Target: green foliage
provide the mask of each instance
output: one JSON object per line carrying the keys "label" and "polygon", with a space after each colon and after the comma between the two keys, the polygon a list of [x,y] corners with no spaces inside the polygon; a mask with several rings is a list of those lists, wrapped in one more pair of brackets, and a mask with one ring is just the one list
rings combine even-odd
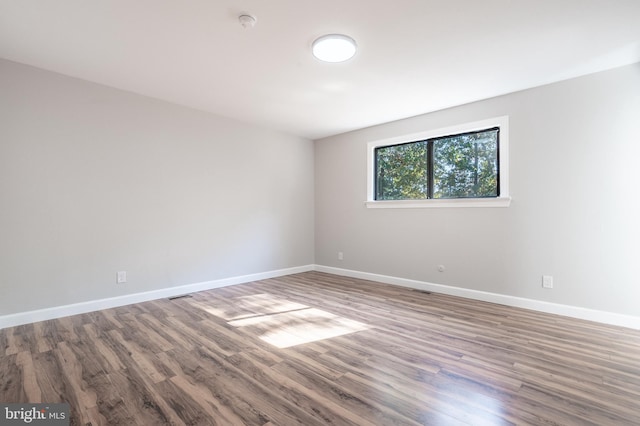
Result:
{"label": "green foliage", "polygon": [[[415,200],[431,198],[449,198],[494,197],[498,196],[498,129],[493,129],[480,132],[470,133],[435,139],[377,148],[375,152],[376,160],[376,200]],[[433,167],[432,176],[433,182],[429,182],[430,163]],[[433,154],[428,154],[431,148]]]}
{"label": "green foliage", "polygon": [[483,132],[461,135],[439,139],[434,144],[434,177],[433,198],[457,198],[480,197],[497,197],[497,154],[498,144],[496,130]]}
{"label": "green foliage", "polygon": [[376,152],[376,199],[383,200],[426,199],[428,194],[427,141],[378,148]]}

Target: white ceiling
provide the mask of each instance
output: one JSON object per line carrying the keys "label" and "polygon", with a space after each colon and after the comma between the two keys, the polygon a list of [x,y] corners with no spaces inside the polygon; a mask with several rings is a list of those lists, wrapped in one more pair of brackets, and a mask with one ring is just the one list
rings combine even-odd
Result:
{"label": "white ceiling", "polygon": [[[0,0],[0,57],[225,116],[314,139],[323,137],[640,61],[640,0],[205,0]],[[343,33],[355,38],[360,47],[356,57],[342,64],[324,64],[311,57],[310,48],[314,38],[329,33]],[[255,15],[259,21],[253,29],[244,29],[237,21],[243,11]]]}

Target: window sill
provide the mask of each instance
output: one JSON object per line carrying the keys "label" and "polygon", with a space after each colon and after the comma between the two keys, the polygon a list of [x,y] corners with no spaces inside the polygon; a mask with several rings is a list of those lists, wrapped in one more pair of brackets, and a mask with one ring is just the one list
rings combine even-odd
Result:
{"label": "window sill", "polygon": [[498,197],[496,198],[479,198],[457,199],[441,199],[419,200],[399,200],[377,201],[365,201],[366,208],[498,208],[509,207],[511,201],[511,197]]}

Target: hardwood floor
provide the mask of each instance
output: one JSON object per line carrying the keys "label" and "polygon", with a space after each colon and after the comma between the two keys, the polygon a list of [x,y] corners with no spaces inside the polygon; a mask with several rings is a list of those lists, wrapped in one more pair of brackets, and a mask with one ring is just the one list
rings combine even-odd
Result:
{"label": "hardwood floor", "polygon": [[315,272],[310,272],[203,292],[172,300],[165,299],[0,330],[0,402],[70,402],[73,425],[313,425],[324,424],[347,425],[640,425],[640,331],[621,328],[437,294],[431,294],[376,283]]}

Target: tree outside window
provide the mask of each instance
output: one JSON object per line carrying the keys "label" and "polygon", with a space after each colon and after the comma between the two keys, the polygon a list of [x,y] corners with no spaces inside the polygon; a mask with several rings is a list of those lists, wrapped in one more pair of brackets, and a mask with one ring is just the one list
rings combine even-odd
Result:
{"label": "tree outside window", "polygon": [[375,152],[375,200],[409,200],[499,197],[499,127],[389,146],[376,147]]}

